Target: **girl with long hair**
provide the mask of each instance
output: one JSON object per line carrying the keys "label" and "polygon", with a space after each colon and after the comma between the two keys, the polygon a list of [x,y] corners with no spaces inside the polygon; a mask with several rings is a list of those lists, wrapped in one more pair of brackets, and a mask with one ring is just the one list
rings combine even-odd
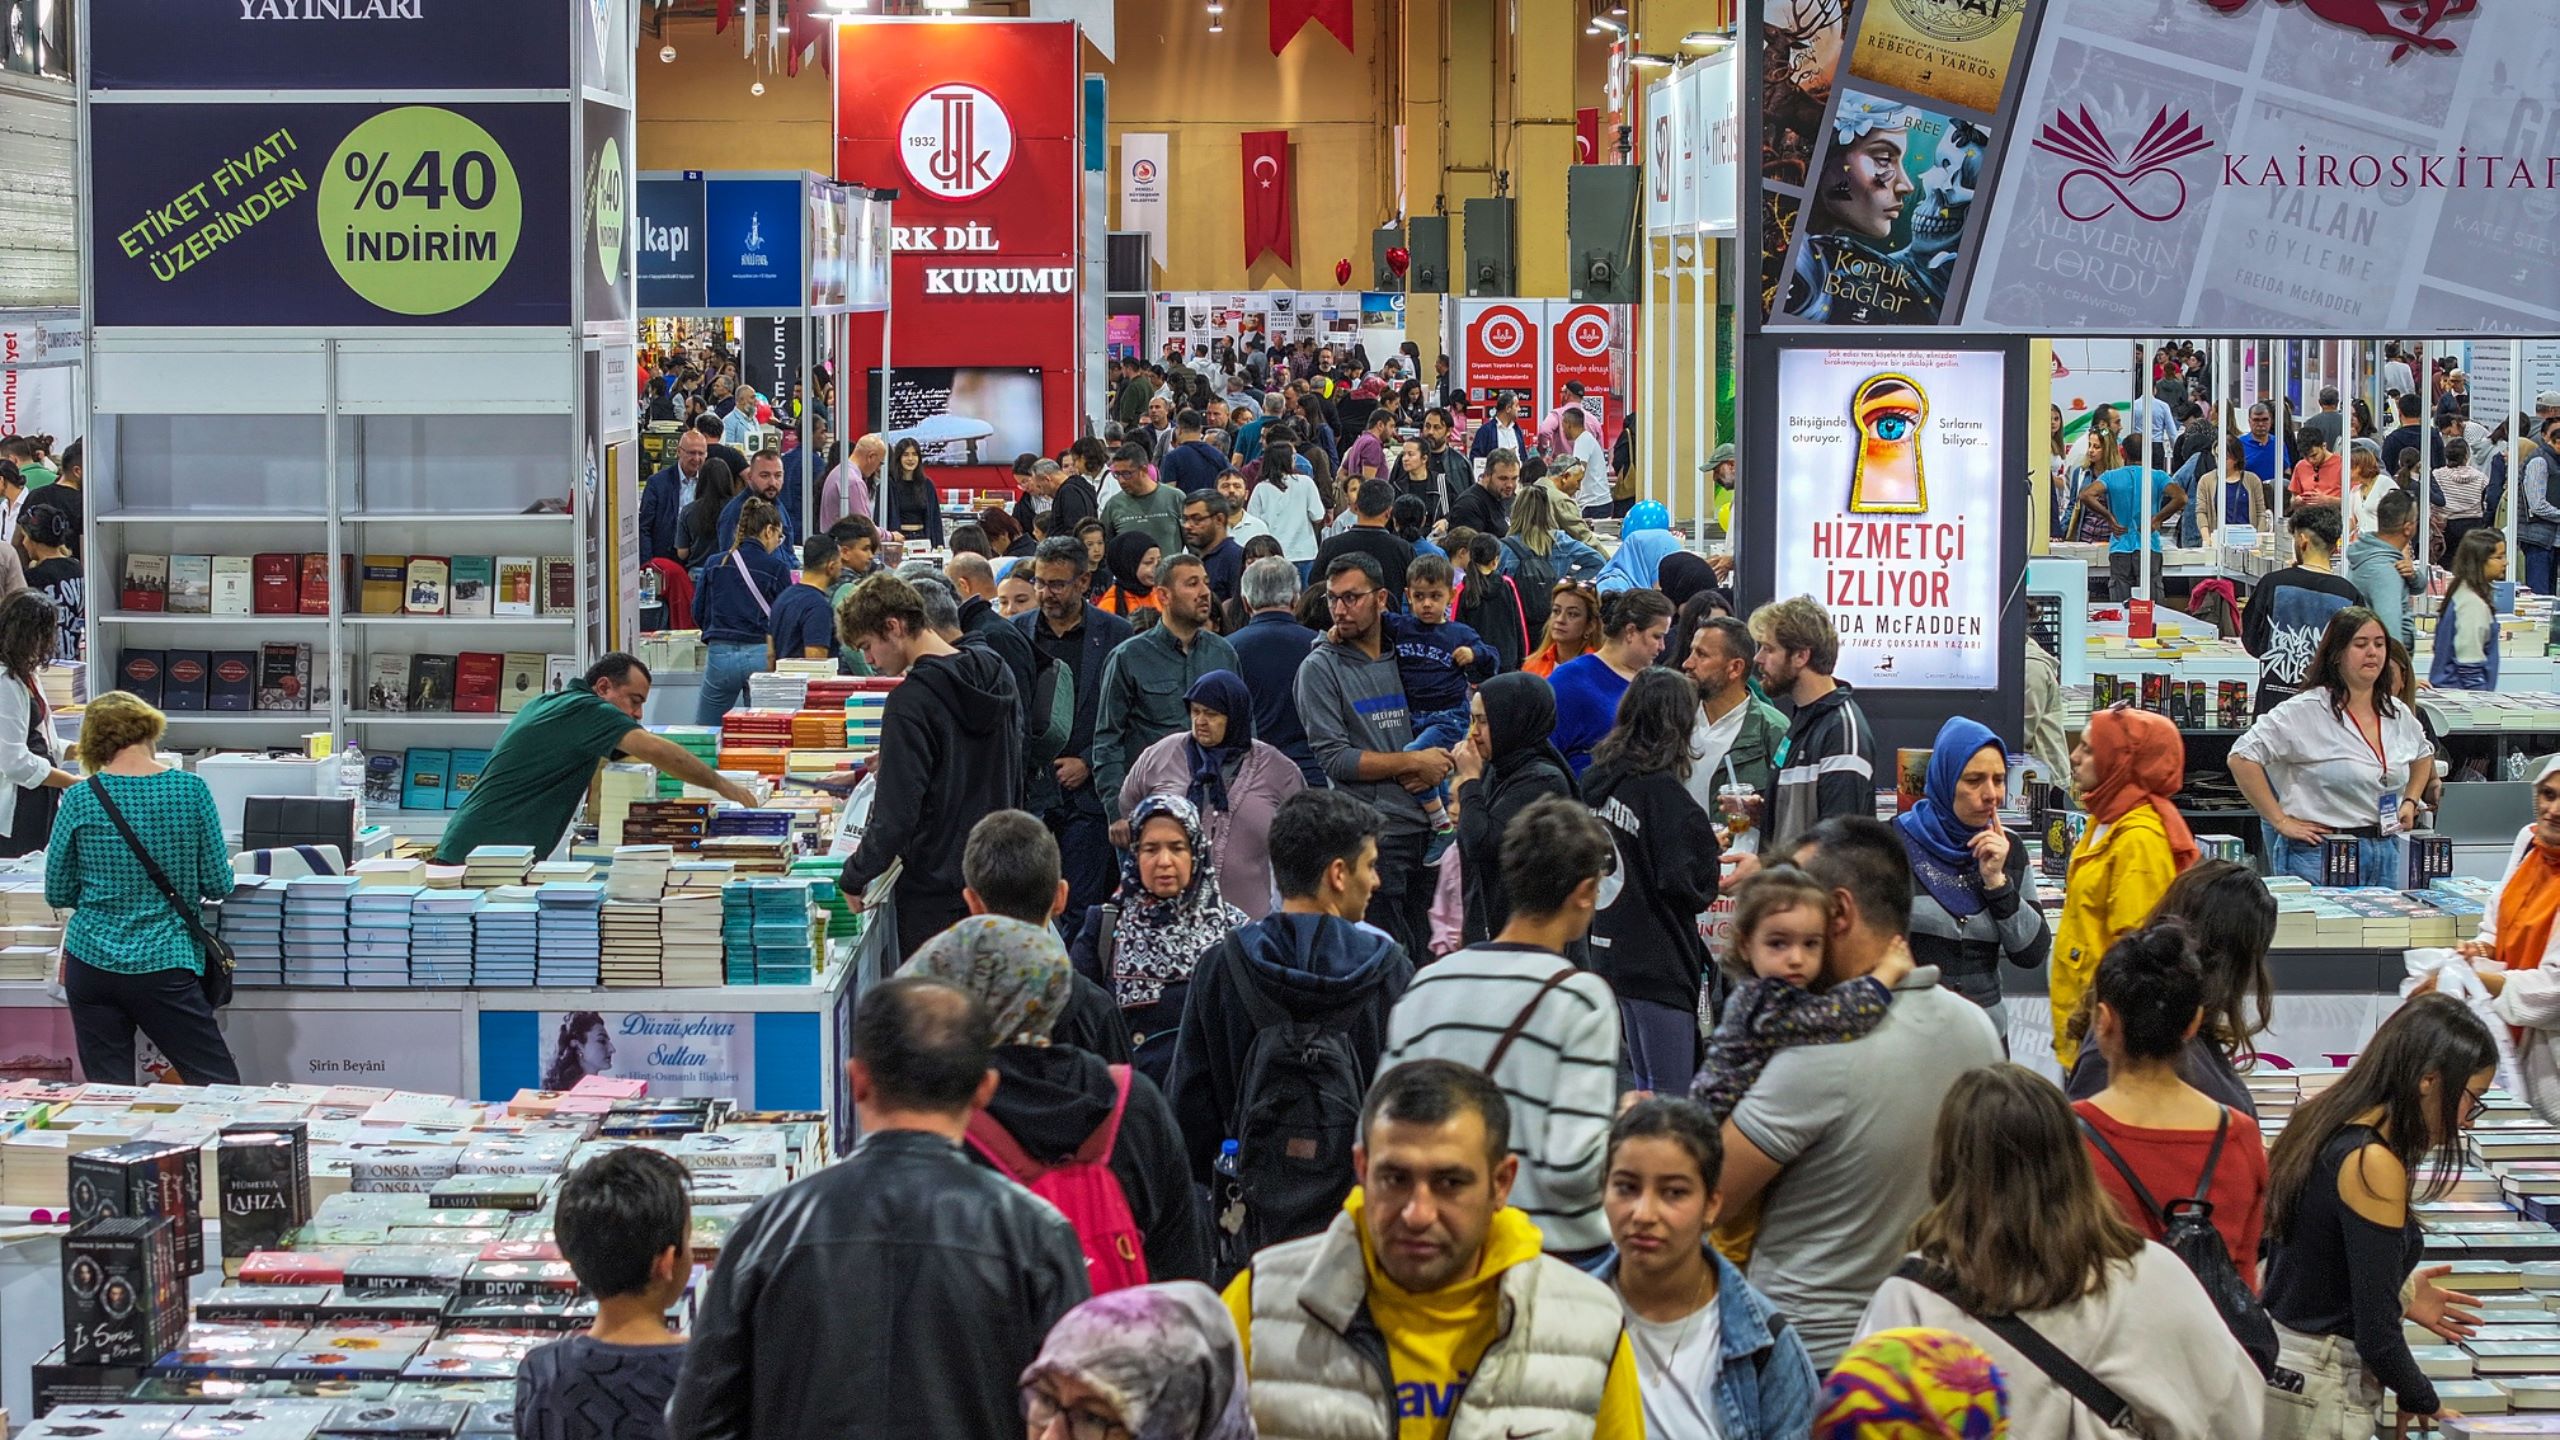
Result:
{"label": "girl with long hair", "polygon": [[2130,1410],[2130,1433],[2196,1440],[2260,1440],[2264,1379],[2180,1257],[2129,1227],[2099,1184],[2070,1106],[2048,1081],[2019,1065],[2003,1064],[1967,1072],[1950,1088],[1939,1115],[1927,1180],[1931,1205],[1913,1228],[1911,1257],[1878,1289],[1861,1322],[1861,1335],[1912,1326],[1953,1331],[1979,1344],[1997,1363],[2009,1386],[2009,1434],[2041,1440],[2093,1440],[2124,1435],[2000,1332],[2021,1323],[2119,1397]]}
{"label": "girl with long hair", "polygon": [[892,449],[878,500],[882,507],[882,527],[897,531],[909,541],[940,550],[945,544],[940,490],[925,469],[919,442],[912,436],[900,439]]}
{"label": "girl with long hair", "polygon": [[1544,484],[1531,484],[1524,480],[1510,511],[1510,533],[1505,539],[1504,573],[1517,576],[1532,556],[1540,557],[1556,580],[1589,581],[1595,579],[1607,563],[1598,551],[1564,531],[1553,488]]}
{"label": "girl with long hair", "polygon": [[1582,782],[1585,798],[1610,832],[1618,859],[1615,895],[1593,916],[1591,969],[1606,978],[1618,1000],[1625,1062],[1635,1090],[1685,1095],[1701,1060],[1697,1017],[1708,955],[1696,920],[1717,896],[1721,852],[1712,821],[1686,787],[1694,761],[1690,740],[1699,710],[1695,685],[1681,672],[1657,666],[1640,671],[1616,707],[1616,723],[1594,749]]}
{"label": "girl with long hair", "polygon": [[[2178,1060],[2178,1075],[2188,1086],[2255,1119],[2255,1101],[2240,1075],[2256,1061],[2255,1037],[2269,1029],[2274,998],[2274,982],[2265,957],[2275,935],[2278,911],[2272,892],[2247,864],[2209,858],[2196,862],[2169,884],[2149,919],[2152,926],[2173,920],[2181,924],[2203,980],[2202,1020]],[[2072,1099],[2085,1099],[2105,1089],[2111,1081],[2110,1062],[2097,1048],[2082,1044],[2064,1087]],[[2079,1027],[2074,1039],[2084,1039],[2089,1013],[2085,1006],[2074,1020]]]}
{"label": "girl with long hair", "polygon": [[49,709],[43,700],[37,672],[55,657],[58,640],[56,606],[35,591],[21,590],[0,601],[0,835],[0,857],[17,858],[44,848],[50,836],[62,793],[78,779],[55,763]]}
{"label": "girl with long hair", "polygon": [[2373,610],[2348,605],[2330,617],[2301,692],[2270,709],[2234,744],[2229,758],[2232,777],[2267,826],[2269,865],[2316,885],[2329,883],[2323,843],[2334,835],[2357,840],[2360,884],[2395,887],[2403,867],[2399,836],[2415,828],[2422,797],[2435,772],[2435,752],[2412,708],[2397,701],[2382,682],[2390,660],[2390,637]]}
{"label": "girl with long hair", "polygon": [[2508,575],[2507,539],[2493,527],[2469,528],[2453,551],[2451,582],[2445,594],[2444,607],[2433,637],[2429,684],[2439,689],[2496,690],[2500,664],[2500,637],[2494,586]]}
{"label": "girl with long hair", "polygon": [[2412,1356],[2402,1327],[2405,1318],[2455,1343],[2471,1334],[2478,1315],[2466,1298],[2436,1285],[2449,1266],[2419,1267],[2425,1241],[2413,1204],[2441,1198],[2460,1176],[2465,1157],[2464,1131],[2476,1116],[2499,1059],[2493,1035],[2462,1001],[2442,994],[2416,995],[2386,1019],[2340,1080],[2299,1106],[2271,1151],[2264,1306],[2278,1327],[2281,1364],[2306,1380],[2299,1397],[2270,1396],[2268,1404],[2290,1403],[2304,1412],[2292,1433],[2324,1440],[2362,1440],[2375,1432],[2382,1386],[2392,1390],[2401,1417],[2445,1417],[2436,1388]]}
{"label": "girl with long hair", "polygon": [[1600,641],[1598,649],[1556,667],[1549,675],[1558,703],[1557,745],[1580,774],[1591,763],[1593,749],[1612,729],[1619,705],[1635,678],[1658,662],[1674,611],[1671,603],[1657,590],[1635,589],[1599,597]]}

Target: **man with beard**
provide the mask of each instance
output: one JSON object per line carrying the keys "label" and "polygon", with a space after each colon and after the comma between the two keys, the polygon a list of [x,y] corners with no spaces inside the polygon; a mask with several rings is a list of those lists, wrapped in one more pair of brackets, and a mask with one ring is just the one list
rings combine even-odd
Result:
{"label": "man with beard", "polygon": [[1129,623],[1090,603],[1085,597],[1090,561],[1082,542],[1070,534],[1044,539],[1031,563],[1037,609],[1012,619],[1046,661],[1067,666],[1075,687],[1072,724],[1064,748],[1051,764],[1054,786],[1037,790],[1038,812],[1059,841],[1071,912],[1079,915],[1108,896],[1118,876],[1108,836],[1108,820],[1094,781],[1093,748],[1103,676],[1109,658],[1133,633]]}
{"label": "man with beard", "polygon": [[1800,596],[1761,606],[1748,623],[1765,693],[1793,701],[1792,717],[1768,810],[1771,843],[1762,853],[1784,854],[1818,821],[1835,816],[1873,816],[1874,734],[1847,686],[1832,678],[1839,652],[1838,632],[1828,614],[1812,598]]}
{"label": "man with beard", "polygon": [[[1699,707],[1691,738],[1693,765],[1687,784],[1692,795],[1711,817],[1721,813],[1716,794],[1725,785],[1749,786],[1766,804],[1775,778],[1775,756],[1789,729],[1785,715],[1752,692],[1747,680],[1755,649],[1747,626],[1728,615],[1702,621],[1680,665],[1696,686]],[[1726,848],[1746,853],[1757,849],[1758,827],[1735,836]]]}
{"label": "man with beard", "polygon": [[1239,661],[1231,643],[1208,629],[1217,602],[1201,558],[1184,551],[1168,551],[1159,564],[1156,585],[1162,622],[1116,647],[1104,666],[1093,732],[1093,782],[1112,825],[1114,844],[1126,844],[1119,793],[1130,762],[1158,740],[1189,726],[1187,695],[1194,682],[1212,671],[1238,671]]}
{"label": "man with beard", "polygon": [[1422,444],[1428,473],[1433,477],[1437,493],[1425,497],[1430,505],[1430,518],[1436,520],[1448,514],[1452,505],[1475,484],[1471,462],[1463,451],[1451,445],[1455,424],[1451,413],[1446,407],[1435,407],[1426,412],[1422,428]]}

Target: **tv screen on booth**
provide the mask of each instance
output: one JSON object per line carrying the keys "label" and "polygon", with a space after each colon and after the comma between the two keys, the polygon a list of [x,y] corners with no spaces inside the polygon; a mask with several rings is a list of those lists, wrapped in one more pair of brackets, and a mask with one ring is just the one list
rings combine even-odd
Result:
{"label": "tv screen on booth", "polygon": [[881,371],[870,370],[868,384],[880,432],[892,446],[911,435],[918,440],[926,466],[1010,465],[1016,455],[1027,451],[1045,453],[1042,402],[1042,369],[1035,367],[899,367],[892,370],[886,403],[881,402]]}

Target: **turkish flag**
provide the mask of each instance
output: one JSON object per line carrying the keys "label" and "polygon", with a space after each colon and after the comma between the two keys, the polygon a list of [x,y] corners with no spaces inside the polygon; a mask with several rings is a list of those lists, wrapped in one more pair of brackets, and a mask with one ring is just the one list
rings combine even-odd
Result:
{"label": "turkish flag", "polygon": [[1294,264],[1292,181],[1287,130],[1242,132],[1242,166],[1245,263],[1249,266],[1266,251],[1276,254],[1284,264]]}
{"label": "turkish flag", "polygon": [[1272,55],[1279,55],[1310,21],[1324,25],[1347,50],[1354,48],[1354,14],[1352,0],[1271,0],[1269,8],[1269,42]]}
{"label": "turkish flag", "polygon": [[1575,114],[1576,148],[1575,163],[1600,164],[1600,110],[1596,107],[1578,108]]}

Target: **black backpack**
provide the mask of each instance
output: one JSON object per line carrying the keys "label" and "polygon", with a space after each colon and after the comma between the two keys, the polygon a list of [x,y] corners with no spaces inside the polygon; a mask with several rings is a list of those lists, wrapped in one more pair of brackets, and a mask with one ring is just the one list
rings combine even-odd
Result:
{"label": "black backpack", "polygon": [[1552,594],[1558,578],[1551,555],[1540,556],[1515,537],[1504,537],[1502,547],[1513,563],[1512,573],[1527,628],[1523,646],[1532,652],[1538,648],[1551,608]]}
{"label": "black backpack", "polygon": [[2155,1201],[2126,1161],[2084,1116],[2079,1122],[2091,1145],[2115,1168],[2145,1211],[2162,1228],[2164,1246],[2177,1255],[2199,1282],[2224,1322],[2264,1375],[2272,1375],[2278,1359],[2278,1343],[2272,1321],[2241,1276],[2212,1217],[2214,1208],[2209,1197],[2218,1160],[2231,1123],[2231,1112],[2225,1107],[2194,1195],[2162,1205]]}
{"label": "black backpack", "polygon": [[[1370,1076],[1339,1021],[1293,1019],[1246,978],[1239,986],[1255,1036],[1244,1058],[1241,1083],[1227,1133],[1239,1146],[1236,1176],[1220,1178],[1216,1199],[1218,1284],[1247,1268],[1255,1251],[1324,1230],[1340,1210],[1356,1178],[1352,1156]],[[1234,962],[1240,977],[1246,970],[1239,956]]]}

